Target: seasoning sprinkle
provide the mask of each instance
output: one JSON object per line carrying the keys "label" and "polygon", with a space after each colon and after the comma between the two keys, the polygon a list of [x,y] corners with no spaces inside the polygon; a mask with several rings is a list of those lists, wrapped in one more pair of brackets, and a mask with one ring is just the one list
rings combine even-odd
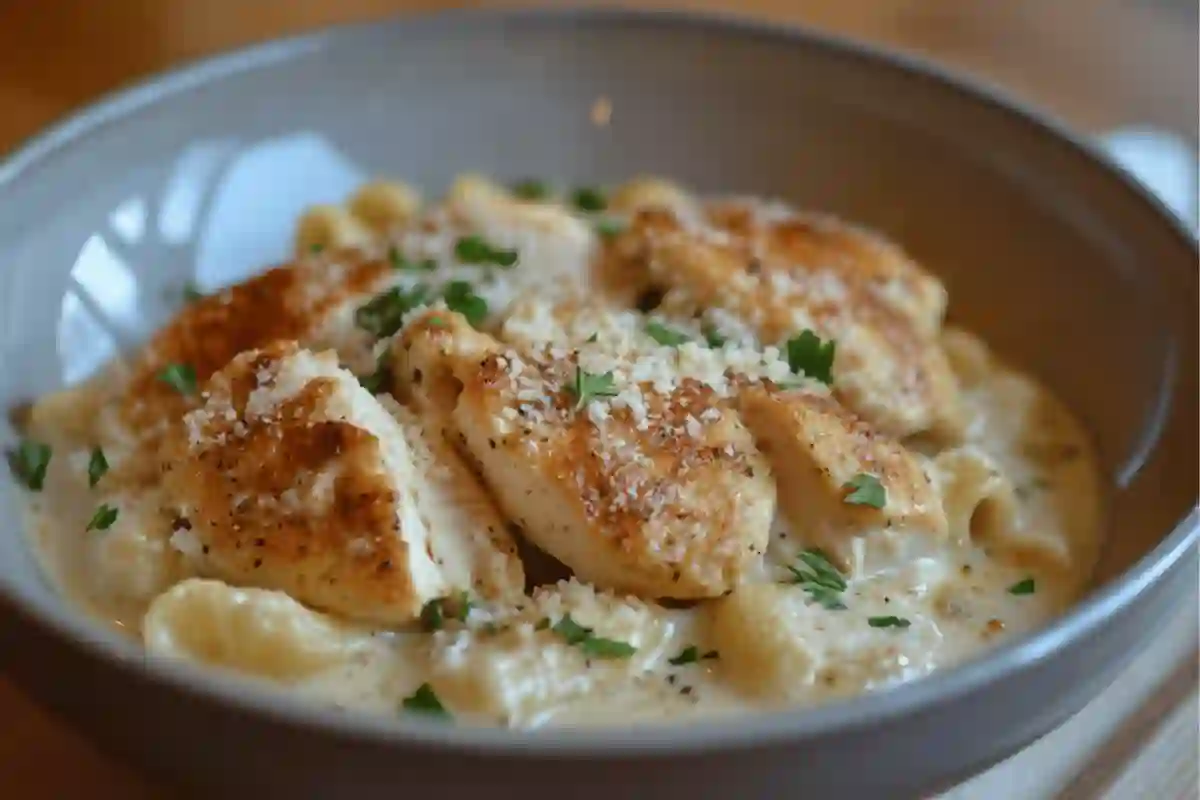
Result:
{"label": "seasoning sprinkle", "polygon": [[88,473],[89,487],[94,487],[109,469],[109,464],[101,447],[95,446],[91,452],[88,467]]}
{"label": "seasoning sprinkle", "polygon": [[106,503],[102,503],[97,509],[88,524],[85,530],[89,532],[95,530],[103,531],[109,529],[118,517],[119,512],[118,509]]}

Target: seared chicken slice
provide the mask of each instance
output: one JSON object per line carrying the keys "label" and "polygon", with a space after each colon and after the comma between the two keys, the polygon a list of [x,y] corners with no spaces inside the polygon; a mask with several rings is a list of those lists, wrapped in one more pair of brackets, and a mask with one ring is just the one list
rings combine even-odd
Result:
{"label": "seared chicken slice", "polygon": [[597,351],[570,351],[553,347],[519,353],[449,320],[432,327],[420,319],[401,337],[401,381],[409,392],[432,393],[438,405],[455,396],[450,422],[463,448],[471,453],[506,514],[523,528],[529,540],[598,586],[650,597],[695,598],[716,596],[730,589],[764,552],[774,507],[774,489],[767,465],[734,413],[720,403],[710,387],[690,378],[679,379],[664,359],[655,378],[650,362],[613,359]]}
{"label": "seared chicken slice", "polygon": [[355,251],[329,251],[280,266],[239,284],[188,303],[129,361],[120,361],[85,383],[41,398],[31,409],[29,429],[32,436],[52,436],[55,431],[68,430],[74,446],[102,445],[112,467],[105,483],[111,487],[150,488],[158,482],[162,444],[184,413],[200,405],[199,391],[210,376],[241,352],[283,339],[294,339],[314,348],[335,347],[347,362],[367,371],[373,370],[372,339],[354,323],[355,309],[391,280],[394,271],[385,260],[375,260]]}
{"label": "seared chicken slice", "polygon": [[[753,433],[759,448],[769,457],[778,484],[781,508],[795,537],[791,545],[824,549],[840,566],[854,574],[870,573],[902,562],[947,536],[947,524],[940,498],[918,458],[894,441],[880,435],[832,400],[800,391],[781,391],[753,385],[741,393],[738,405],[745,423]],[[783,552],[789,559],[797,553]]]}
{"label": "seared chicken slice", "polygon": [[202,571],[235,583],[282,590],[304,603],[352,618],[387,624],[410,622],[427,601],[462,591],[493,598],[520,594],[524,576],[501,518],[467,471],[437,437],[427,437],[413,418],[396,406],[394,415],[339,366],[332,351],[315,355],[286,342],[240,355],[210,380],[203,407],[186,415],[183,451],[166,476],[167,495],[180,510],[175,540]]}
{"label": "seared chicken slice", "polygon": [[945,289],[892,245],[872,235],[829,220],[745,204],[710,205],[703,221],[684,220],[662,209],[641,211],[614,247],[630,271],[641,270],[647,284],[666,291],[662,307],[674,314],[720,311],[748,327],[763,344],[781,344],[806,329],[837,343],[832,371],[834,390],[840,399],[884,432],[900,437],[928,430],[952,439],[960,434],[963,422],[955,378],[936,338],[945,305]]}

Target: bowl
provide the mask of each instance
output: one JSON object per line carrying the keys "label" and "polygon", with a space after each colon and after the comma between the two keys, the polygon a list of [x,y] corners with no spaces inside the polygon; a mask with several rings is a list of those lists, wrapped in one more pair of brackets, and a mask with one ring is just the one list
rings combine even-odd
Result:
{"label": "bowl", "polygon": [[4,487],[0,539],[0,634],[7,670],[32,695],[117,755],[178,786],[201,792],[306,797],[382,797],[427,789],[449,798],[483,787],[490,797],[657,797],[904,796],[948,786],[1011,754],[1061,723],[1096,695],[1151,638],[1195,581],[1197,525],[1197,253],[1195,240],[1133,182],[1058,127],[917,61],[800,31],[712,17],[608,11],[439,15],[329,31],[243,50],[175,71],[109,97],[35,138],[0,167],[1,398],[8,405],[81,378],[164,320],[186,281],[211,289],[285,255],[292,221],[305,204],[338,200],[367,175],[392,173],[437,191],[459,170],[478,169],[506,179],[535,173],[569,181],[608,181],[645,171],[671,176],[697,188],[775,195],[867,223],[893,236],[947,282],[953,315],[1052,386],[1092,426],[1109,486],[1108,541],[1095,586],[1072,611],[1043,630],[927,679],[837,704],[679,727],[514,732],[355,716],[293,703],[212,672],[145,661],[138,647],[90,622],[60,599],[38,571],[23,540],[15,492]]}

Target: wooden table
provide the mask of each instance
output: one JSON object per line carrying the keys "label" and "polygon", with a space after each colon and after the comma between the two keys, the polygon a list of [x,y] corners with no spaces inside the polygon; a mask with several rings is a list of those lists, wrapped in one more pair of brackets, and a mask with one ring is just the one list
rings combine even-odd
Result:
{"label": "wooden table", "polygon": [[[743,13],[781,21],[796,21],[922,53],[984,77],[1090,131],[1131,123],[1159,125],[1196,138],[1196,9],[1190,0],[1009,0],[1002,2],[959,0],[741,0],[678,0],[654,5],[721,10],[737,8]],[[64,113],[121,84],[179,62],[238,45],[337,22],[377,18],[394,12],[501,5],[490,1],[456,2],[441,0],[0,0],[0,150],[6,150]],[[108,759],[0,678],[0,792],[12,798],[160,798],[170,796],[127,768]],[[1122,682],[1127,690],[1118,696],[1112,691],[1082,714],[1081,718],[1006,765],[1010,774],[992,773],[954,793],[955,798],[981,798],[1020,785],[1033,792],[1033,784],[1011,782],[1044,762],[1059,763],[1058,751],[1046,751],[1045,742],[1075,745],[1099,727],[1118,728],[1124,713],[1142,702],[1164,675],[1176,694],[1195,690],[1193,616],[1183,613],[1161,655],[1143,659]],[[1185,794],[1193,787],[1195,726],[1194,701],[1167,721],[1178,730],[1156,757]],[[1139,778],[1100,776],[1120,798],[1150,797]],[[1143,715],[1126,724],[1126,738],[1143,738]],[[1079,798],[1098,796],[1086,780],[1073,788]],[[1174,669],[1178,651],[1187,654],[1192,671]]]}

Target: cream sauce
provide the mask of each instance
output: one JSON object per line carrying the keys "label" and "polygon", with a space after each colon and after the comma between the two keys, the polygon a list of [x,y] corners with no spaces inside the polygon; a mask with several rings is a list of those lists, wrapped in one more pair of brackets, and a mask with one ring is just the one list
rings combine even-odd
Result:
{"label": "cream sauce", "polygon": [[[774,691],[755,677],[761,661],[774,658],[765,644],[688,663],[670,663],[693,646],[699,656],[735,643],[713,626],[712,601],[672,610],[652,604],[621,634],[640,643],[632,660],[590,659],[537,622],[547,608],[587,609],[596,601],[587,588],[571,583],[550,600],[525,609],[476,608],[465,622],[433,634],[374,630],[331,620],[297,606],[280,614],[309,615],[333,632],[313,664],[281,681],[291,692],[343,708],[395,714],[419,684],[429,681],[457,719],[516,726],[625,724],[777,708],[786,703],[812,704],[917,678],[981,654],[1004,638],[1034,630],[1062,612],[1084,588],[1100,547],[1100,489],[1095,457],[1087,434],[1061,404],[1031,379],[993,360],[978,341],[964,333],[948,332],[944,343],[961,381],[969,420],[967,440],[997,464],[1012,504],[1006,516],[973,510],[968,528],[891,563],[874,564],[848,580],[841,611],[811,605],[802,588],[782,583],[766,614],[766,638],[783,629],[803,643],[787,689]],[[39,431],[55,448],[42,493],[29,493],[30,531],[35,552],[49,577],[75,604],[133,636],[141,636],[146,609],[154,599],[191,573],[169,538],[172,521],[153,490],[102,497],[122,510],[121,518],[108,530],[86,530],[99,498],[87,479],[88,450],[67,434]],[[784,581],[798,549],[784,520],[777,518],[762,573],[771,582]],[[201,622],[170,622],[176,652],[261,673],[253,664],[238,664],[225,645],[179,643]],[[251,615],[285,641],[290,628],[257,611]],[[85,388],[67,407],[86,408]],[[904,628],[872,625],[891,618]],[[433,253],[433,245],[417,243],[417,250]],[[1032,592],[1012,591],[1032,580]],[[239,595],[252,609],[259,600]],[[915,440],[912,449],[934,451]],[[241,591],[229,588],[221,603]]]}

